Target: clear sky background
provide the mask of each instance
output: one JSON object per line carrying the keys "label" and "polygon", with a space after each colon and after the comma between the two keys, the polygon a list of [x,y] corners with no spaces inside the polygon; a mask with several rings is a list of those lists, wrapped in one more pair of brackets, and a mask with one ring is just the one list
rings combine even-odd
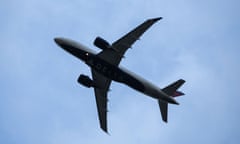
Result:
{"label": "clear sky background", "polygon": [[[199,1],[189,0],[182,1],[176,0],[123,0],[119,1],[105,0],[61,0],[55,1],[43,0],[39,1],[29,0],[0,0],[0,7],[0,132],[0,144],[97,144],[161,144],[190,143],[201,144],[205,143],[230,144],[239,143],[240,129],[239,85],[240,77],[240,46],[240,2],[236,0],[203,0]],[[143,35],[126,54],[126,58],[122,61],[121,65],[162,87],[180,78],[186,79],[186,84],[180,89],[187,94],[176,100],[180,102],[179,106],[169,105],[169,124],[162,123],[157,101],[133,90],[121,84],[113,83],[109,95],[109,104],[108,123],[110,136],[104,133],[99,126],[94,94],[92,89],[85,88],[77,83],[77,79],[80,74],[90,75],[89,68],[79,60],[64,51],[54,43],[53,38],[58,36],[70,38],[98,51],[92,44],[96,36],[100,36],[112,43],[119,38],[147,19],[161,16],[164,17]]]}

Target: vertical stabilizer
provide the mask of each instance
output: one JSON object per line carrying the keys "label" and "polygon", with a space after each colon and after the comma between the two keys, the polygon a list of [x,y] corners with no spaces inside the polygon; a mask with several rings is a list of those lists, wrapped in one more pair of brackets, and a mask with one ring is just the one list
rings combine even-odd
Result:
{"label": "vertical stabilizer", "polygon": [[179,91],[176,90],[181,87],[185,82],[185,80],[181,79],[179,79],[179,80],[173,83],[162,89],[162,91],[166,93],[168,95],[174,97],[183,95],[185,94]]}

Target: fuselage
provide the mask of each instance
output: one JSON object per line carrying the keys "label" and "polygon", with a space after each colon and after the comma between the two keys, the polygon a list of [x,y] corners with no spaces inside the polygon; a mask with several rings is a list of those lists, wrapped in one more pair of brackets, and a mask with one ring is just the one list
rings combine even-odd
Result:
{"label": "fuselage", "polygon": [[84,62],[90,67],[99,73],[110,79],[115,81],[121,83],[125,84],[132,88],[149,96],[157,99],[160,100],[167,102],[167,103],[178,104],[174,99],[166,94],[159,88],[146,80],[127,70],[111,64],[108,62],[102,59],[96,55],[97,53],[79,43],[73,41],[68,39],[62,38],[56,38],[55,41],[58,45],[68,52],[80,59]]}

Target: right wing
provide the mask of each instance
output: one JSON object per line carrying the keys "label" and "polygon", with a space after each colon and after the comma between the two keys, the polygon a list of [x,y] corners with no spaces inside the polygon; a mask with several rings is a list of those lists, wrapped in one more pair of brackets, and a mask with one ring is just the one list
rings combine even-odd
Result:
{"label": "right wing", "polygon": [[108,90],[109,92],[110,83],[111,85],[111,80],[107,78],[95,71],[96,70],[91,69],[92,73],[93,80],[95,84],[99,87],[94,87],[95,96],[97,108],[99,121],[100,122],[100,126],[106,133],[107,131],[107,100],[108,102],[107,95]]}
{"label": "right wing", "polygon": [[161,17],[160,17],[158,18],[149,19],[144,22],[134,29],[116,41],[112,44],[111,48],[103,50],[103,51],[98,54],[98,56],[109,62],[114,65],[118,66],[121,60],[128,48],[130,48],[135,42],[135,41],[139,39],[142,34],[156,22],[161,19],[163,18]]}

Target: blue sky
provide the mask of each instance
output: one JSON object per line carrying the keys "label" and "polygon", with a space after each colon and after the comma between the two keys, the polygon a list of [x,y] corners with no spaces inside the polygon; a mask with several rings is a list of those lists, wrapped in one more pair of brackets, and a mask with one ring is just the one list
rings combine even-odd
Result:
{"label": "blue sky", "polygon": [[[0,5],[0,40],[1,44],[0,53],[0,143],[9,144],[15,143],[22,144],[62,144],[66,143],[77,144],[81,143],[90,144],[94,143],[135,144],[149,143],[153,144],[166,143],[170,144],[177,143],[239,143],[240,124],[239,90],[240,72],[239,60],[240,15],[239,8],[240,2],[236,0],[204,0],[200,1],[188,0],[182,1],[172,0],[168,1],[158,0],[125,0],[114,2],[110,0],[74,0],[70,1],[66,0],[51,1],[45,0],[38,1],[30,0],[15,1],[11,0],[1,0]],[[76,40],[89,47],[98,51],[92,44],[96,36],[101,36],[111,43],[147,19],[160,16],[164,18],[147,31],[126,55],[126,58],[122,61],[121,65],[162,87],[180,78],[186,79],[186,84],[181,88],[187,95],[178,99],[180,106],[170,105],[169,110],[169,123],[165,124],[161,120],[159,109],[156,100],[145,96],[121,84],[113,83],[111,87],[108,118],[110,136],[100,130],[98,121],[94,95],[92,89],[87,89],[78,84],[76,80],[81,73],[90,75],[89,68],[80,61],[64,51],[54,43],[53,38],[61,36]]]}

